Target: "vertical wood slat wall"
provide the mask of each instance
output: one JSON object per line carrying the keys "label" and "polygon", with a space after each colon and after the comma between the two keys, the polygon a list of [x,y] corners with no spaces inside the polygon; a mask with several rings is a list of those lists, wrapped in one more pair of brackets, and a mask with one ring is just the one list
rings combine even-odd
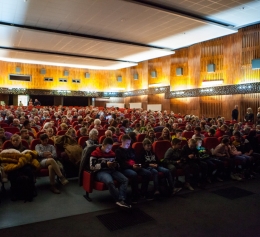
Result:
{"label": "vertical wood slat wall", "polygon": [[[238,33],[196,44],[189,47],[177,50],[173,55],[140,62],[137,66],[113,71],[99,70],[73,69],[61,67],[34,65],[15,63],[0,62],[0,87],[13,87],[17,86],[17,82],[8,80],[8,75],[15,72],[15,67],[20,66],[22,70],[21,74],[31,74],[33,78],[33,82],[19,82],[19,87],[38,89],[52,89],[85,90],[109,91],[113,88],[123,88],[130,90],[146,89],[151,84],[158,83],[170,85],[171,90],[179,90],[195,88],[201,88],[203,80],[218,79],[224,79],[224,85],[230,85],[234,84],[256,82],[260,81],[260,70],[251,70],[251,59],[260,58],[260,24],[256,24],[239,30]],[[163,95],[149,95],[132,97],[117,99],[111,98],[112,102],[120,102],[124,101],[128,108],[130,103],[137,102],[142,102],[145,110],[148,103],[161,103],[163,110],[172,110],[177,113],[213,116],[221,115],[229,119],[231,111],[236,103],[240,108],[240,115],[243,116],[247,107],[251,107],[255,113],[260,104],[260,93],[254,93],[256,94],[215,96],[206,96],[195,98],[187,98],[165,99]],[[68,78],[69,82],[66,84],[58,82],[58,78],[63,78],[63,71],[67,69],[70,73]],[[39,72],[44,67],[48,73],[44,76],[55,78],[53,82],[44,82],[43,77]],[[216,71],[213,73],[207,73],[207,65],[213,62],[216,66]],[[183,68],[183,75],[177,77],[176,70],[179,67]],[[157,78],[151,78],[151,71],[157,71]],[[80,84],[71,83],[72,78],[81,80]],[[86,71],[92,76],[88,79],[84,77]],[[117,76],[122,76],[123,81],[119,82],[116,80]],[[133,76],[136,72],[138,75],[138,80],[134,80]],[[98,105],[105,105],[106,102],[99,101]]]}

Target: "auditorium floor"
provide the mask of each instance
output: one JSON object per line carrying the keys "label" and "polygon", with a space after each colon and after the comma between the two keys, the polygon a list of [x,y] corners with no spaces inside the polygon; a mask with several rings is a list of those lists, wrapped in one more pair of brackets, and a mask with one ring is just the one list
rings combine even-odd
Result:
{"label": "auditorium floor", "polygon": [[[194,192],[182,191],[177,196],[170,198],[165,198],[159,201],[150,201],[134,205],[153,218],[155,220],[146,223],[129,227],[111,232],[96,218],[99,215],[118,211],[113,202],[108,192],[99,192],[97,191],[92,194],[93,202],[87,202],[83,197],[84,192],[82,188],[77,186],[77,180],[71,180],[70,184],[62,189],[62,194],[58,195],[54,195],[48,191],[48,181],[45,177],[37,181],[38,195],[33,202],[24,203],[21,201],[14,202],[10,201],[8,195],[3,197],[0,207],[0,237],[11,236],[50,236],[130,236],[190,236],[194,237],[209,236],[221,236],[235,237],[260,236],[260,184],[258,175],[258,179],[241,182],[228,181],[209,185],[205,190],[196,189]],[[246,196],[232,199],[218,195],[213,191],[236,187],[253,193]]]}

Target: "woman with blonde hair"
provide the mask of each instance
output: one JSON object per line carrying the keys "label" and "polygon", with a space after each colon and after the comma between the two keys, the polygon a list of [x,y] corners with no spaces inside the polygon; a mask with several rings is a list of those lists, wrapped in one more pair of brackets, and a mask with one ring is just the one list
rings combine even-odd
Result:
{"label": "woman with blonde hair", "polygon": [[244,120],[246,122],[254,122],[254,116],[252,108],[247,108],[247,110]]}

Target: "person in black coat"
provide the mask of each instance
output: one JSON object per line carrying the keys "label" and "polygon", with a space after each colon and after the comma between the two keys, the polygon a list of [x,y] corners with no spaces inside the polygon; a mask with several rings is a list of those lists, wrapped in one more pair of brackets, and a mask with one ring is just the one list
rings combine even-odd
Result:
{"label": "person in black coat", "polygon": [[232,111],[232,120],[238,121],[238,117],[239,113],[238,110],[238,105],[235,105],[235,107]]}

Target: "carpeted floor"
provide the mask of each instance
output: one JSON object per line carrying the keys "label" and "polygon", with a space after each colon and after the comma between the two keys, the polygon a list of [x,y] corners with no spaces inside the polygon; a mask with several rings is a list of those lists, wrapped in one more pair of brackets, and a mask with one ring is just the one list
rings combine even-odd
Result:
{"label": "carpeted floor", "polygon": [[[209,187],[205,190],[197,190],[193,192],[183,192],[176,196],[171,198],[164,198],[159,201],[144,202],[136,205],[134,211],[139,209],[144,215],[148,215],[151,219],[141,224],[135,224],[125,228],[112,231],[102,224],[98,217],[109,213],[122,212],[116,207],[99,211],[34,223],[0,230],[0,237],[19,237],[24,236],[29,237],[76,236],[89,236],[93,237],[98,236],[125,236],[138,236],[142,237],[147,236],[152,236],[201,237],[205,236],[216,237],[243,237],[260,236],[260,200],[260,184],[259,179],[242,182],[230,182],[218,183]],[[232,199],[216,194],[218,190],[230,189],[234,191],[239,189],[250,195],[245,195]],[[96,206],[98,202],[102,202],[102,198],[94,201]],[[58,210],[53,207],[53,212],[58,212]],[[83,201],[78,205],[84,205]],[[129,218],[134,215],[129,214]]]}

